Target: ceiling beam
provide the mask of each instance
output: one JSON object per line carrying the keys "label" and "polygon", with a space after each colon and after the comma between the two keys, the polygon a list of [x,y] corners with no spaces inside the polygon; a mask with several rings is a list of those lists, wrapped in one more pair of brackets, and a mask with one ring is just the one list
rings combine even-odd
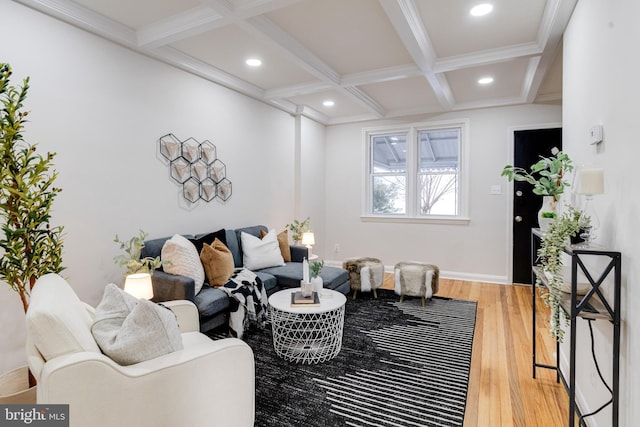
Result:
{"label": "ceiling beam", "polygon": [[441,105],[445,110],[449,110],[456,103],[446,77],[437,74],[434,69],[436,61],[436,54],[419,14],[414,0],[398,0],[394,1],[384,0],[379,0],[382,7],[407,50],[429,83]]}
{"label": "ceiling beam", "polygon": [[256,0],[244,2],[237,7],[231,2],[227,0],[202,0],[202,5],[145,26],[138,31],[138,42],[140,47],[156,47],[187,38],[255,16],[285,7],[301,1],[302,0]]}
{"label": "ceiling beam", "polygon": [[237,24],[251,33],[265,38],[279,48],[305,70],[322,81],[331,84],[332,87],[350,96],[354,101],[363,106],[380,117],[384,117],[385,112],[382,106],[359,89],[350,87],[343,87],[341,84],[341,75],[312,52],[270,20],[264,16],[257,16],[248,19]]}
{"label": "ceiling beam", "polygon": [[447,57],[437,59],[433,68],[435,73],[442,73],[462,69],[504,62],[519,58],[537,56],[541,55],[543,52],[542,48],[535,42],[531,42],[499,48],[480,51],[472,53]]}
{"label": "ceiling beam", "polygon": [[71,0],[14,0],[19,3],[61,20],[82,29],[105,38],[122,45],[135,49],[137,46],[137,38],[134,30],[124,25],[106,17]]}
{"label": "ceiling beam", "polygon": [[209,7],[199,6],[186,11],[163,20],[157,21],[143,27],[137,31],[137,40],[140,47],[152,48],[164,45],[203,33],[222,26],[229,24],[230,20]]}
{"label": "ceiling beam", "polygon": [[561,42],[564,31],[570,19],[576,4],[578,0],[548,0],[546,5],[538,32],[537,41],[542,49],[542,53],[539,61],[534,71],[529,74],[523,83],[522,92],[525,102],[531,103],[535,100],[540,86],[543,81],[557,54],[558,48]]}

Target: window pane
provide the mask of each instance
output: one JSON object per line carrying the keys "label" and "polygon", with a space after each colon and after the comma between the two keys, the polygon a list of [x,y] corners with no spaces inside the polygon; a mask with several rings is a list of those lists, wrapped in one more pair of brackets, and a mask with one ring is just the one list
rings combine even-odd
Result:
{"label": "window pane", "polygon": [[372,182],[373,191],[372,192],[372,213],[377,214],[404,214],[406,210],[405,196],[406,180],[404,175],[386,175],[382,176],[374,176]]}
{"label": "window pane", "polygon": [[460,128],[444,129],[419,132],[419,162],[418,189],[419,215],[458,215],[458,184],[460,137]]}
{"label": "window pane", "polygon": [[420,215],[458,215],[458,182],[456,174],[448,173],[433,173],[431,174],[420,174],[419,179],[419,211]]}
{"label": "window pane", "polygon": [[386,135],[380,135],[372,136],[371,140],[372,154],[372,165],[371,169],[373,173],[406,173],[406,134],[390,134]]}

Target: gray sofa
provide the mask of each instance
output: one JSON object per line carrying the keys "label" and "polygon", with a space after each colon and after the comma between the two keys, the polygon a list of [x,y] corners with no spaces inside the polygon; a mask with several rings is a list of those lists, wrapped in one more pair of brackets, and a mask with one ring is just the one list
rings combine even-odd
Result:
{"label": "gray sofa", "polygon": [[[226,324],[228,320],[229,298],[223,290],[211,287],[206,284],[196,296],[194,280],[188,277],[169,274],[160,269],[155,271],[152,277],[154,292],[154,301],[159,302],[180,299],[185,299],[194,302],[198,309],[200,317],[200,329],[204,332]],[[286,262],[284,266],[270,267],[255,272],[262,281],[264,285],[268,295],[283,289],[299,287],[302,276],[302,262],[308,253],[307,247],[292,245],[291,250],[292,262]],[[240,234],[244,232],[259,237],[261,230],[268,231],[267,227],[260,225],[237,229],[229,229],[192,236],[184,235],[195,243],[206,236],[219,235],[230,250],[233,256],[235,267],[243,267],[243,257]],[[325,266],[320,273],[325,287],[346,294],[350,291],[347,271],[341,268]],[[153,257],[160,256],[163,245],[171,236],[147,240],[140,257]]]}

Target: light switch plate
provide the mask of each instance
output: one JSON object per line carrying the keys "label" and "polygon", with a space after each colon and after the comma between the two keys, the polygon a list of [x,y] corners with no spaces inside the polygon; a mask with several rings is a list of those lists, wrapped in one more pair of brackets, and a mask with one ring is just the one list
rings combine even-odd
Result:
{"label": "light switch plate", "polygon": [[492,185],[490,189],[490,193],[493,195],[500,195],[501,193],[501,185]]}

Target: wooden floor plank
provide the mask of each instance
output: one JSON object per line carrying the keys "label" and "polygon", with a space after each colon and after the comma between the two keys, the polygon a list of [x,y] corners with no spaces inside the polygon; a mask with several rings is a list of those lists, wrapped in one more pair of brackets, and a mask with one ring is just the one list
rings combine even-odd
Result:
{"label": "wooden floor plank", "polygon": [[[440,288],[438,296],[477,301],[477,316],[464,427],[528,427],[532,426],[551,427],[568,425],[568,396],[562,384],[556,382],[555,370],[537,369],[537,379],[532,379],[532,310],[531,287],[515,285],[500,285],[458,280],[440,279]],[[536,300],[537,356],[540,363],[555,364],[555,341],[550,337],[549,310],[538,295]],[[383,288],[393,289],[393,275],[386,273]]]}

